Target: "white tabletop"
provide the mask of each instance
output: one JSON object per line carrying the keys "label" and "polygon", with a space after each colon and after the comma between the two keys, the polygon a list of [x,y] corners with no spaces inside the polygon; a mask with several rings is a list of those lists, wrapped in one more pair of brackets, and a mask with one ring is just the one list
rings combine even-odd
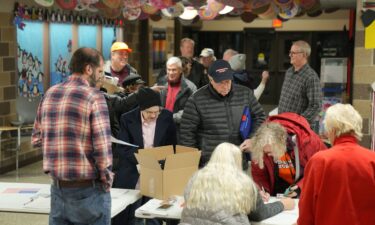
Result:
{"label": "white tabletop", "polygon": [[[295,206],[293,210],[285,210],[282,212],[274,216],[267,219],[263,220],[259,222],[251,222],[252,225],[291,225],[295,223],[296,223],[299,214],[298,205],[299,200],[298,199],[294,199],[295,203]],[[269,203],[276,201],[278,200],[274,197],[271,197]]]}
{"label": "white tabletop", "polygon": [[135,216],[139,218],[154,218],[175,219],[180,219],[183,207],[182,205],[184,202],[184,198],[181,196],[176,196],[174,201],[170,203],[173,205],[167,209],[163,209],[159,208],[161,206],[162,200],[156,199],[152,199],[150,200],[135,211]]}
{"label": "white tabletop", "polygon": [[[184,201],[183,196],[176,196],[177,200],[173,202],[172,206],[167,209],[161,209],[159,208],[161,204],[162,200],[156,199],[152,199],[142,206],[135,211],[135,216],[139,218],[152,218],[175,219],[180,219],[183,207],[182,205]],[[287,210],[280,213],[274,216],[259,222],[251,222],[251,224],[256,225],[290,225],[294,224],[297,220],[298,216],[298,199],[295,199],[295,208],[292,210]],[[270,202],[278,201],[275,197],[271,197]]]}
{"label": "white tabletop", "polygon": [[[0,182],[0,211],[11,212],[36,213],[43,214],[49,214],[50,210],[50,184],[21,183],[12,183]],[[123,210],[129,205],[141,198],[139,190],[118,189],[112,188],[111,191],[112,206],[111,211],[111,217],[113,217],[119,213]]]}

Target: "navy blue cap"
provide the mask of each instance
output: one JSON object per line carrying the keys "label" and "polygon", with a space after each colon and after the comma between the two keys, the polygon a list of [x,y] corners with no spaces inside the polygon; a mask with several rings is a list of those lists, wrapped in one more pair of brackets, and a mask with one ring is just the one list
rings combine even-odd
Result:
{"label": "navy blue cap", "polygon": [[232,70],[230,65],[227,61],[219,59],[219,60],[214,61],[210,66],[208,70],[208,75],[210,75],[216,83],[220,83],[221,81],[228,80],[232,80],[233,78],[234,71]]}

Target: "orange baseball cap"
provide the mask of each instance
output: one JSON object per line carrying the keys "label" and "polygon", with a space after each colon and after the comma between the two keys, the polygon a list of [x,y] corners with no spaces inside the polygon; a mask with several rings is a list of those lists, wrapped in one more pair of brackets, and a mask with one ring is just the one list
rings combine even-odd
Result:
{"label": "orange baseball cap", "polygon": [[132,51],[132,49],[130,49],[126,43],[122,42],[117,42],[113,43],[113,44],[111,48],[111,52],[122,50],[124,50],[128,52],[129,53],[133,52]]}

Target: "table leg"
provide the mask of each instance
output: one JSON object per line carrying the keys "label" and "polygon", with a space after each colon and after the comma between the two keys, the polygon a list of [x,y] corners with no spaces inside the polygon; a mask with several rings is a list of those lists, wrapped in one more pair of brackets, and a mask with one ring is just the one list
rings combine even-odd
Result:
{"label": "table leg", "polygon": [[18,179],[19,176],[19,152],[21,149],[21,126],[18,126],[17,131],[18,137],[17,135],[17,140],[16,155],[16,175]]}

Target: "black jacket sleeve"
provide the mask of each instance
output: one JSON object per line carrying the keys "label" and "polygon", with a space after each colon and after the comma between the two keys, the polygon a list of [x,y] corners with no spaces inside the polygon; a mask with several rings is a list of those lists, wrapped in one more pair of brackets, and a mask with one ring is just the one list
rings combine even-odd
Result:
{"label": "black jacket sleeve", "polygon": [[250,221],[260,221],[266,219],[275,215],[283,211],[285,209],[284,208],[283,204],[279,201],[274,202],[272,203],[264,204],[264,203],[258,191],[258,193],[256,207],[257,208],[248,215]]}

